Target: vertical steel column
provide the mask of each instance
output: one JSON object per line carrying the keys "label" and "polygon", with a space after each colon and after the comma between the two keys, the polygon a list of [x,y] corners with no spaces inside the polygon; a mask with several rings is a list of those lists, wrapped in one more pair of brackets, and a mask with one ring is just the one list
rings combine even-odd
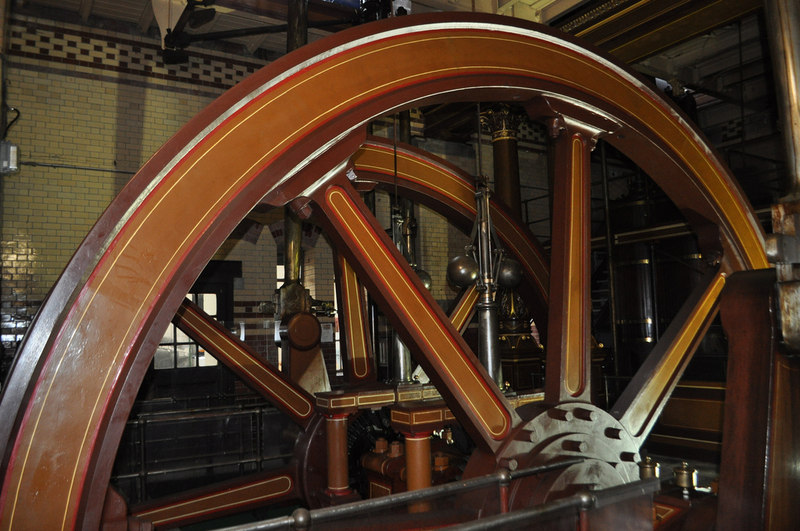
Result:
{"label": "vertical steel column", "polygon": [[787,176],[787,195],[796,200],[800,198],[800,4],[795,0],[766,0],[765,9],[772,60],[773,69],[776,79],[783,137],[786,156]]}
{"label": "vertical steel column", "polygon": [[[398,197],[395,189],[394,198],[395,209],[392,216],[394,242],[413,268],[417,266],[414,246],[415,242],[408,229],[408,225],[413,219],[413,204],[410,200]],[[403,343],[398,334],[394,332],[394,367],[393,382],[398,383],[409,383],[413,382],[412,376],[413,370],[411,355],[409,348]],[[406,110],[398,113],[393,125],[395,145],[399,142],[409,144],[411,139],[411,124],[410,111]]]}
{"label": "vertical steel column", "polygon": [[786,194],[777,205],[773,205],[773,234],[769,235],[766,242],[768,260],[776,266],[782,334],[785,344],[794,351],[800,351],[800,319],[797,314],[797,308],[800,303],[800,275],[796,269],[800,259],[800,232],[797,228],[800,224],[800,4],[795,0],[769,0],[764,4],[769,32],[773,70],[775,74],[786,161]]}
{"label": "vertical steel column", "polygon": [[[412,363],[410,351],[404,343],[396,331],[393,334],[394,351],[393,376],[392,382],[397,383],[412,383]],[[395,197],[396,211],[392,213],[392,231],[394,243],[407,260],[408,256],[404,251],[402,237],[404,222],[404,217],[401,213],[398,206],[399,198]]]}
{"label": "vertical steel column", "polygon": [[[285,211],[284,242],[285,286],[300,283],[302,228],[302,222],[290,208],[286,206]],[[307,0],[289,0],[288,4],[287,27],[287,53],[307,44]],[[300,304],[282,290],[281,299],[281,316],[282,320],[287,314],[305,310],[301,307],[296,307]],[[289,307],[284,306],[285,302]]]}
{"label": "vertical steel column", "polygon": [[617,319],[615,274],[615,266],[614,245],[612,229],[610,203],[609,197],[608,172],[606,150],[606,143],[601,141],[600,146],[601,168],[603,187],[604,210],[605,216],[605,228],[606,234],[605,238],[607,255],[608,270],[610,315],[612,338],[612,350],[614,354],[613,364],[615,377],[619,377],[619,351],[618,342]]}
{"label": "vertical steel column", "polygon": [[308,0],[289,0],[287,5],[288,9],[287,16],[287,52],[290,52],[306,44],[308,40]]}
{"label": "vertical steel column", "polygon": [[502,389],[504,386],[499,349],[498,320],[498,306],[494,296],[496,288],[492,243],[492,228],[489,213],[489,192],[485,182],[479,184],[476,200],[478,208],[477,230],[479,275],[478,285],[479,297],[476,307],[479,327],[479,358],[486,369],[491,379]]}

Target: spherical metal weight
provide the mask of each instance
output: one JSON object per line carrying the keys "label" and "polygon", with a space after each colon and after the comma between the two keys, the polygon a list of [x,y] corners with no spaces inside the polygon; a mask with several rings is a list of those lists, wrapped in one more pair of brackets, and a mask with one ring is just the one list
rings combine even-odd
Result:
{"label": "spherical metal weight", "polygon": [[425,288],[430,291],[432,284],[432,278],[429,273],[424,270],[420,268],[413,269],[422,282]]}
{"label": "spherical metal weight", "polygon": [[478,275],[478,265],[474,259],[465,255],[455,257],[449,261],[447,269],[447,277],[449,281],[456,286],[461,287],[466,287],[474,283]]}
{"label": "spherical metal weight", "polygon": [[503,258],[498,275],[497,281],[499,285],[505,288],[512,289],[516,288],[521,283],[523,276],[523,272],[521,264],[516,260],[509,258]]}

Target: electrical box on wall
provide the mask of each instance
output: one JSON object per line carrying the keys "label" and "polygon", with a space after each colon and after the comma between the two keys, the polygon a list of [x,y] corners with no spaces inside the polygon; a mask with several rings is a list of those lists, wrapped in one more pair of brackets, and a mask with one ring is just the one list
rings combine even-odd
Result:
{"label": "electrical box on wall", "polygon": [[8,141],[0,141],[0,174],[4,175],[19,172],[18,161],[18,146]]}

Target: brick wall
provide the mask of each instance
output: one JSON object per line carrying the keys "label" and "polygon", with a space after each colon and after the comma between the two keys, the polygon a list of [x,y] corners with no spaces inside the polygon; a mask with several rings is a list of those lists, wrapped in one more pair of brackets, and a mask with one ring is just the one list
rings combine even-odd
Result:
{"label": "brick wall", "polygon": [[36,310],[75,249],[100,214],[130,177],[176,130],[222,92],[257,69],[260,64],[224,54],[193,54],[193,64],[167,67],[160,64],[157,41],[86,28],[72,24],[17,15],[9,21],[8,50],[5,62],[8,104],[20,110],[22,116],[9,131],[8,140],[20,146],[21,172],[0,178],[2,202],[2,228],[0,248],[2,255],[2,343],[7,348],[15,348]]}

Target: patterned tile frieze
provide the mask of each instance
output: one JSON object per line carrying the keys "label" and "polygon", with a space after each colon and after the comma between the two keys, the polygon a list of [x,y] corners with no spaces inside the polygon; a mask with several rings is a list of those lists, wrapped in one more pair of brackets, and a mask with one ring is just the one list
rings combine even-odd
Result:
{"label": "patterned tile frieze", "polygon": [[164,65],[160,56],[160,45],[156,40],[133,36],[121,37],[118,33],[29,17],[20,16],[12,18],[9,32],[8,55],[28,61],[35,60],[53,64],[48,66],[61,65],[147,78],[151,82],[164,85],[184,82],[193,86],[226,90],[258,69],[264,64],[225,53],[210,53],[193,49],[189,52],[189,63],[177,65]]}

